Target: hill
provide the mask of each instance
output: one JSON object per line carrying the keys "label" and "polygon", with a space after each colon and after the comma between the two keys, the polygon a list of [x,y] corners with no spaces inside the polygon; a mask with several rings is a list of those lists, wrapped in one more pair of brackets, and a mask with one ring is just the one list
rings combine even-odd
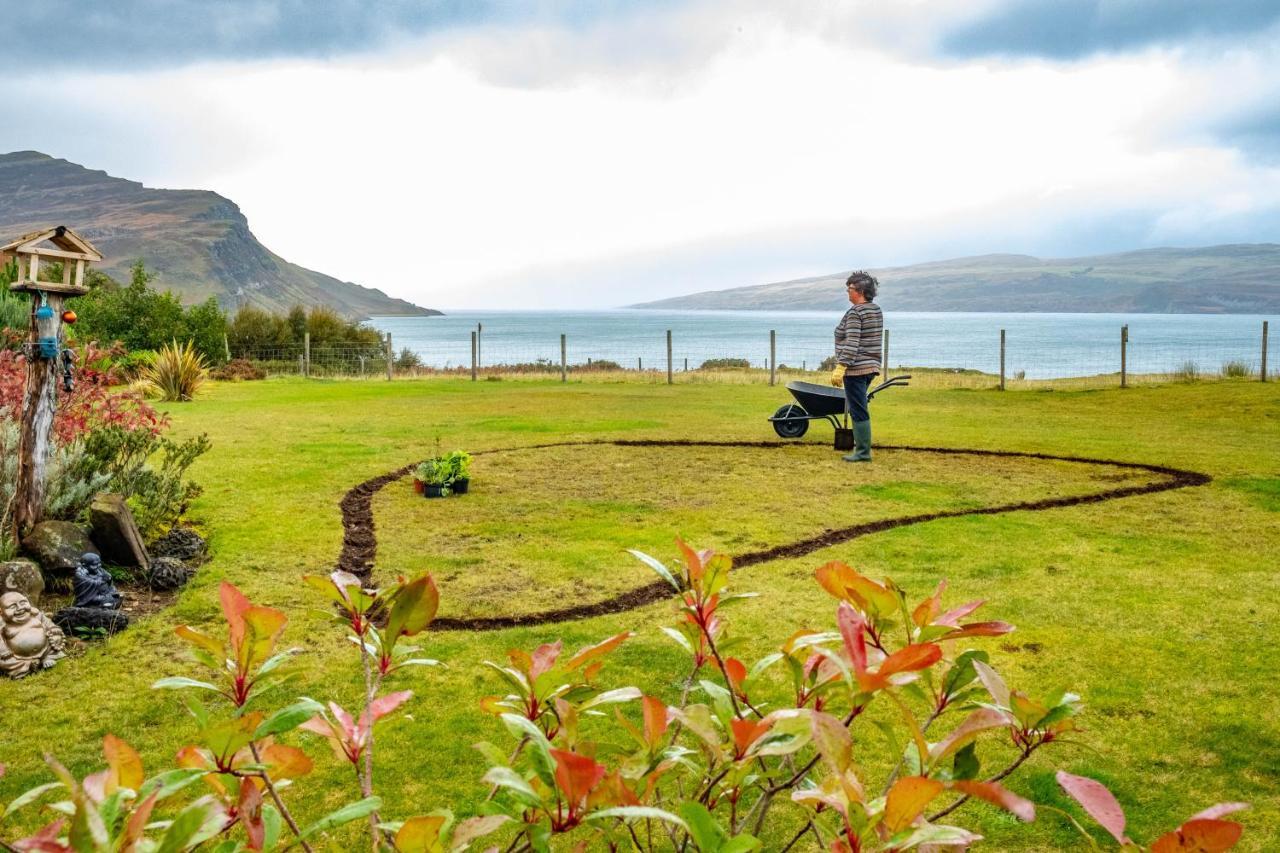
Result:
{"label": "hill", "polygon": [[[910,311],[1186,313],[1274,313],[1280,310],[1280,244],[1239,244],[1187,249],[1161,248],[1071,259],[1041,259],[1024,255],[987,255],[873,270],[881,283],[881,295],[876,301],[888,310]],[[846,304],[843,283],[849,271],[811,278],[698,293],[631,306],[638,308],[691,309],[834,310]]]}
{"label": "hill", "polygon": [[92,241],[106,255],[101,270],[120,280],[128,280],[128,267],[140,256],[159,277],[156,286],[173,291],[188,303],[215,297],[226,310],[247,303],[278,312],[296,305],[324,304],[349,317],[440,313],[388,296],[380,290],[359,286],[288,262],[262,245],[249,229],[247,220],[236,204],[212,191],[155,189],[31,150],[0,154],[0,237],[13,238],[50,225],[65,224]]}

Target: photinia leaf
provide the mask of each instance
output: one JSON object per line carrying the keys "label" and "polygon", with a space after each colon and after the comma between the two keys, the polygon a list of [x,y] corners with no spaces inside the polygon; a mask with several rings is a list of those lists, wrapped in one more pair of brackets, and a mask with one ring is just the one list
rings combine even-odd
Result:
{"label": "photinia leaf", "polygon": [[214,757],[219,769],[229,769],[232,759],[237,752],[253,741],[254,733],[262,718],[262,713],[254,711],[242,716],[210,725],[202,733],[202,739]]}
{"label": "photinia leaf", "polygon": [[1214,819],[1190,819],[1175,831],[1162,836],[1150,847],[1150,853],[1219,853],[1233,847],[1242,835],[1243,827],[1239,823]]}
{"label": "photinia leaf", "polygon": [[641,819],[657,819],[674,825],[683,829],[688,830],[686,823],[679,817],[669,812],[658,808],[641,806],[621,806],[592,811],[585,819],[595,821],[618,818],[625,821]]}
{"label": "photinia leaf", "polygon": [[769,730],[773,724],[773,720],[766,718],[759,721],[740,719],[734,719],[730,721],[730,727],[734,740],[737,757],[745,756],[750,746]]}
{"label": "photinia leaf", "polygon": [[579,649],[565,664],[565,670],[573,671],[585,663],[606,654],[634,635],[634,632],[627,631],[613,636],[599,643]]}
{"label": "photinia leaf", "polygon": [[251,602],[233,585],[224,580],[220,584],[219,592],[220,602],[224,615],[229,627],[229,636],[233,652],[238,651],[244,642],[246,631],[244,621],[244,615],[252,606]]}
{"label": "photinia leaf", "polygon": [[274,713],[263,722],[254,733],[255,740],[283,733],[294,729],[313,716],[323,711],[323,706],[315,700],[304,697],[296,702]]}
{"label": "photinia leaf", "polygon": [[909,645],[893,653],[880,664],[876,675],[885,680],[888,676],[901,672],[916,671],[930,667],[942,657],[942,651],[939,646],[930,643]]}
{"label": "photinia leaf", "polygon": [[1212,806],[1192,816],[1188,821],[1197,820],[1214,820],[1233,813],[1249,808],[1249,804],[1241,802],[1228,802]]}
{"label": "photinia leaf", "polygon": [[430,574],[425,574],[404,585],[395,595],[387,621],[386,634],[389,645],[393,645],[400,636],[412,636],[424,631],[435,617],[439,603],[439,592],[434,580]]}
{"label": "photinia leaf", "polygon": [[989,622],[972,623],[966,624],[943,635],[939,639],[948,640],[966,637],[991,636],[1001,636],[1012,632],[1015,628],[1009,623],[1001,621],[987,621]]}
{"label": "photinia leaf", "polygon": [[555,763],[555,777],[557,785],[563,794],[571,809],[575,808],[584,801],[589,793],[606,775],[607,769],[590,758],[574,753],[554,748],[550,750]]}
{"label": "photinia leaf", "polygon": [[848,729],[841,720],[824,712],[814,712],[811,716],[811,727],[814,745],[832,772],[836,774],[842,774],[852,764],[852,738]]}
{"label": "photinia leaf", "polygon": [[398,691],[378,697],[372,701],[361,715],[358,730],[366,734],[377,721],[392,713],[413,696],[412,691]]}
{"label": "photinia leaf", "polygon": [[28,790],[10,802],[0,816],[0,820],[6,819],[18,810],[35,801],[45,793],[63,787],[63,782],[50,782],[35,787]]}
{"label": "photinia leaf", "polygon": [[588,700],[580,705],[580,710],[585,710],[605,704],[626,702],[642,698],[642,692],[636,687],[624,687],[603,692]]}
{"label": "photinia leaf", "polygon": [[263,763],[267,766],[269,774],[273,779],[296,779],[311,773],[314,764],[307,754],[297,747],[283,744],[273,743],[262,749],[260,753]]}
{"label": "photinia leaf", "polygon": [[242,613],[243,631],[243,640],[234,646],[237,662],[241,671],[247,673],[266,662],[271,656],[273,650],[288,620],[286,615],[281,611],[266,607],[252,606]]}
{"label": "photinia leaf", "polygon": [[992,782],[962,780],[954,783],[954,787],[967,795],[981,799],[1008,811],[1024,822],[1035,821],[1035,805],[1030,801],[1010,791],[998,783]]}
{"label": "photinia leaf", "polygon": [[509,767],[490,767],[482,778],[482,782],[504,789],[511,793],[516,800],[526,806],[535,807],[541,805],[541,798],[534,791],[529,782]]}
{"label": "photinia leaf", "polygon": [[327,815],[304,829],[299,836],[299,840],[305,840],[320,832],[325,832],[349,822],[363,818],[380,808],[382,803],[381,799],[376,796],[372,796],[344,806]]}
{"label": "photinia leaf", "polygon": [[242,778],[241,783],[236,813],[245,830],[250,850],[262,850],[265,842],[265,827],[262,817],[262,810],[263,804],[260,790],[251,778]]}
{"label": "photinia leaf", "polygon": [[225,648],[223,643],[200,631],[189,626],[179,626],[175,631],[178,636],[197,647],[206,651],[216,659],[223,660],[226,656]]}
{"label": "photinia leaf", "polygon": [[854,672],[859,676],[865,673],[867,668],[867,656],[864,632],[866,625],[865,619],[848,603],[842,602],[838,608],[837,615],[838,626],[847,652],[854,667]]}
{"label": "photinia leaf", "polygon": [[666,566],[656,559],[642,552],[636,550],[628,549],[628,553],[632,555],[643,562],[661,578],[671,586],[675,592],[682,592],[682,586]]}
{"label": "photinia leaf", "polygon": [[222,692],[218,687],[210,683],[196,680],[184,677],[167,677],[158,680],[151,685],[152,689],[176,689],[191,688],[202,689],[220,693]]}
{"label": "photinia leaf", "polygon": [[211,797],[201,797],[178,814],[162,837],[154,853],[178,853],[192,849],[220,832],[226,819],[226,813],[222,805]]}
{"label": "photinia leaf", "polygon": [[113,793],[121,787],[136,791],[140,788],[145,778],[141,758],[129,744],[109,733],[104,738],[103,747],[109,770],[105,787],[106,793]]}
{"label": "photinia leaf", "polygon": [[669,720],[667,706],[658,698],[644,696],[642,702],[645,740],[650,747],[654,747],[662,740],[668,727]]}
{"label": "photinia leaf", "polygon": [[890,834],[895,834],[911,825],[933,799],[944,790],[944,785],[939,781],[921,776],[909,776],[898,779],[889,790],[886,800],[883,821]]}
{"label": "photinia leaf", "polygon": [[512,820],[509,816],[501,814],[494,814],[469,818],[461,822],[452,834],[452,845],[454,850],[459,850],[465,847],[470,841],[493,832]]}
{"label": "photinia leaf", "polygon": [[974,711],[954,730],[932,748],[929,753],[930,762],[935,763],[942,760],[949,754],[974,741],[981,732],[1010,725],[1005,713],[989,708],[981,708]]}
{"label": "photinia leaf", "polygon": [[562,649],[562,641],[558,640],[554,643],[541,645],[536,649],[531,657],[528,670],[530,681],[535,681],[540,676],[551,669],[554,665]]}
{"label": "photinia leaf", "polygon": [[1078,776],[1059,770],[1055,775],[1060,786],[1085,809],[1088,814],[1113,836],[1119,844],[1124,845],[1128,842],[1124,834],[1126,820],[1122,808],[1108,789],[1097,781],[1086,777]]}
{"label": "photinia leaf", "polygon": [[394,842],[397,853],[443,853],[445,849],[441,836],[448,819],[446,815],[427,815],[408,818],[396,833]]}
{"label": "photinia leaf", "polygon": [[718,823],[705,806],[698,802],[686,802],[679,807],[679,811],[689,834],[697,849],[703,853],[718,853],[729,838],[728,832]]}
{"label": "photinia leaf", "polygon": [[1004,681],[998,673],[985,662],[976,660],[973,665],[979,679],[992,697],[993,701],[998,705],[1006,708],[1010,707],[1010,692]]}

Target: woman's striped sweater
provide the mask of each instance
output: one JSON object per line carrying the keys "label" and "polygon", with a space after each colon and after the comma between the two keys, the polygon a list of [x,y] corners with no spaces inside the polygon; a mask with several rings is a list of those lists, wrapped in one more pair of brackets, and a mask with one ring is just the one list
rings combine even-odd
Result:
{"label": "woman's striped sweater", "polygon": [[883,315],[878,305],[868,302],[850,306],[834,330],[837,361],[846,366],[848,375],[859,375],[879,373],[881,366],[881,354],[883,335]]}

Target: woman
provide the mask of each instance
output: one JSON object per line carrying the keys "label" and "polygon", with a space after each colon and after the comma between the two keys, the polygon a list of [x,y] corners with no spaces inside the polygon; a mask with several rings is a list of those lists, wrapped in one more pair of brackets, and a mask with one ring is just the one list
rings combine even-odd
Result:
{"label": "woman", "polygon": [[867,400],[867,391],[871,381],[880,372],[883,329],[883,316],[879,307],[872,302],[878,291],[878,280],[865,271],[854,271],[847,280],[846,287],[851,305],[835,329],[835,342],[837,366],[833,372],[833,385],[843,385],[850,414],[852,418],[855,443],[855,451],[842,457],[845,462],[866,462],[871,460],[871,428]]}

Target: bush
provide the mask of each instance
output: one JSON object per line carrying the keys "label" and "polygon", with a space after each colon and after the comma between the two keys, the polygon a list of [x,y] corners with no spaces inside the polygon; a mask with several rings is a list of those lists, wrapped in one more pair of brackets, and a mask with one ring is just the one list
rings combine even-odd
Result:
{"label": "bush", "polygon": [[262,380],[266,378],[266,371],[255,363],[243,358],[237,358],[218,368],[211,370],[209,375],[211,379],[222,381],[249,381]]}
{"label": "bush", "polygon": [[1238,360],[1233,360],[1225,363],[1222,368],[1222,375],[1229,378],[1247,378],[1253,375],[1252,367],[1248,363]]}
{"label": "bush", "polygon": [[824,372],[830,372],[834,370],[838,360],[837,356],[833,355],[824,359],[819,365],[818,370]]}
{"label": "bush", "polygon": [[399,355],[394,362],[394,368],[402,370],[408,370],[417,368],[422,366],[422,359],[418,354],[406,347],[402,349]]}
{"label": "bush", "polygon": [[152,364],[142,369],[139,378],[149,389],[163,401],[191,401],[207,378],[209,373],[204,359],[196,350],[191,342],[180,345],[175,341],[162,347]]}
{"label": "bush", "polygon": [[703,370],[726,369],[734,369],[749,368],[750,364],[747,359],[737,358],[713,358],[702,362],[699,369]]}
{"label": "bush", "polygon": [[576,366],[575,369],[581,369],[599,371],[620,371],[624,369],[620,364],[615,361],[603,359],[596,359],[583,366]]}
{"label": "bush", "polygon": [[[481,701],[506,744],[476,743],[490,768],[481,780],[488,791],[479,815],[457,823],[447,808],[392,822],[374,788],[375,731],[383,720],[413,702],[426,715],[430,707],[394,684],[406,667],[439,665],[402,641],[425,633],[438,613],[439,593],[429,573],[376,590],[346,572],[304,578],[344,624],[363,687],[352,710],[303,697],[280,709],[262,706],[286,684],[294,649],[275,652],[288,620],[283,612],[255,604],[224,580],[219,595],[228,628],[224,639],[185,625],[176,629],[204,670],[202,681],[183,676],[159,679],[153,688],[202,691],[185,705],[197,721],[200,740],[178,751],[178,768],[146,778],[138,753],[110,733],[103,743],[108,769],[81,783],[50,757],[58,783],[34,788],[5,812],[31,805],[57,789],[63,816],[14,849],[186,849],[221,838],[217,850],[281,850],[310,844],[343,825],[368,820],[363,845],[352,836],[324,841],[324,848],[459,852],[478,838],[500,834],[492,850],[668,850],[737,853],[762,849],[761,835],[798,842],[809,832],[834,853],[967,847],[981,837],[942,819],[976,799],[1025,821],[1037,819],[1037,806],[1002,783],[1033,755],[1076,731],[1079,697],[1060,689],[1038,697],[1009,686],[973,641],[1005,635],[1013,627],[1000,621],[964,622],[981,601],[943,610],[944,584],[913,607],[892,580],[876,581],[837,561],[818,567],[815,579],[836,601],[833,623],[820,630],[779,631],[780,647],[751,666],[735,657],[724,608],[744,595],[729,592],[731,559],[678,542],[683,564],[675,567],[634,551],[677,599],[676,625],[661,628],[682,649],[688,669],[653,676],[672,698],[646,694],[634,686],[608,686],[600,676],[610,654],[634,635],[626,631],[566,654],[561,641],[508,651],[505,662],[484,662],[507,692]],[[318,820],[298,820],[285,798],[315,767],[305,750],[276,740],[294,730],[321,737],[354,780],[353,800]],[[1203,811],[1156,840],[1150,850],[1225,850],[1234,845],[1243,827],[1224,817],[1246,806],[1227,802]],[[1109,791],[1094,780],[1058,771],[1058,785],[1127,850],[1124,813]],[[402,734],[376,739],[381,754],[414,742]],[[1046,809],[1083,833],[1076,815],[1054,806]],[[203,778],[203,796],[182,793]],[[70,848],[55,847],[68,825]]]}

